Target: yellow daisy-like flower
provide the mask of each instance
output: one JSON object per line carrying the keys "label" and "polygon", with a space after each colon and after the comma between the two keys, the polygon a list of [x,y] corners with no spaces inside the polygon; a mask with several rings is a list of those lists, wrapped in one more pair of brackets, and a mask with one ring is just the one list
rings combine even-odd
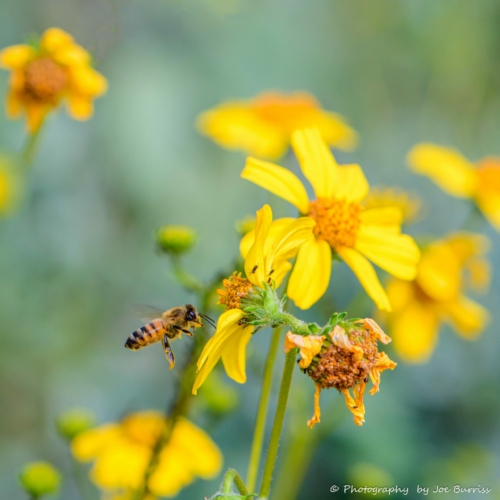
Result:
{"label": "yellow daisy-like flower", "polygon": [[411,150],[408,156],[408,161],[412,169],[419,174],[426,175],[447,193],[453,196],[473,199],[486,218],[496,229],[500,231],[500,157],[494,157],[486,158],[474,164],[468,160],[456,150],[433,144],[424,143],[416,146]]}
{"label": "yellow daisy-like flower", "polygon": [[331,274],[332,254],[343,259],[355,274],[368,294],[381,310],[390,310],[390,302],[370,262],[371,261],[391,274],[401,279],[410,280],[414,279],[419,258],[419,249],[411,237],[400,233],[402,212],[395,207],[365,209],[361,203],[369,191],[369,185],[360,167],[354,164],[341,166],[337,164],[317,129],[297,130],[292,136],[292,146],[298,158],[303,173],[314,188],[317,199],[310,201],[305,188],[299,178],[285,168],[253,158],[248,158],[242,176],[290,202],[303,214],[313,218],[316,222],[314,229],[315,238],[303,244],[299,250],[296,263],[290,278],[287,294],[302,310],[311,307],[327,290]]}
{"label": "yellow daisy-like flower", "polygon": [[[322,389],[335,388],[344,395],[346,405],[353,414],[355,424],[361,426],[364,422],[365,409],[363,400],[367,382],[370,378],[373,384],[369,394],[373,395],[379,391],[381,373],[387,369],[393,370],[397,365],[385,353],[378,351],[378,342],[388,344],[391,340],[372,319],[366,318],[352,323],[345,328],[339,325],[335,326],[328,336],[311,336],[305,337],[288,333],[284,347],[285,354],[293,348],[299,348],[301,357],[299,365],[315,383],[316,391],[314,399],[314,415],[307,423],[310,428],[320,422],[321,413],[320,408],[320,394]],[[349,393],[353,388],[354,399]]]}
{"label": "yellow daisy-like flower", "polygon": [[27,118],[27,128],[30,133],[36,133],[48,113],[58,107],[64,100],[67,104],[68,110],[73,119],[86,120],[93,115],[93,99],[104,93],[107,87],[107,80],[91,67],[91,57],[81,46],[77,45],[69,34],[59,28],[52,28],[45,31],[40,40],[38,49],[28,45],[16,45],[3,49],[0,53],[0,67],[11,71],[10,85],[6,100],[7,115],[11,118],[18,118],[24,113]]}
{"label": "yellow daisy-like flower", "polygon": [[478,290],[487,288],[489,278],[491,274],[488,262],[484,257],[489,247],[489,241],[484,235],[460,232],[433,243],[423,249],[416,279],[412,282],[404,282],[396,279],[389,283],[387,290],[394,310],[387,318],[395,348],[400,356],[408,362],[422,362],[427,360],[435,348],[441,323],[449,322],[457,333],[466,339],[473,340],[481,333],[487,323],[488,313],[484,308],[464,295],[464,290],[469,286]]}
{"label": "yellow daisy-like flower", "polygon": [[[161,413],[154,411],[144,411],[128,415],[119,423],[107,424],[78,434],[72,441],[71,446],[73,454],[77,460],[84,462],[94,461],[90,474],[91,480],[105,492],[106,498],[127,498],[141,486],[152,455],[153,448],[165,429],[166,421]],[[175,424],[170,441],[160,453],[158,464],[149,479],[148,486],[151,495],[172,497],[197,478],[210,479],[216,476],[222,468],[222,454],[206,433],[183,417]]]}
{"label": "yellow daisy-like flower", "polygon": [[372,188],[363,202],[364,209],[396,207],[402,212],[402,224],[410,224],[415,222],[420,219],[420,214],[422,206],[422,200],[412,193],[399,188],[381,186]]}
{"label": "yellow daisy-like flower", "polygon": [[242,240],[241,250],[245,261],[244,265],[245,277],[235,274],[223,282],[225,290],[218,290],[220,297],[220,303],[225,305],[227,310],[219,317],[215,334],[206,344],[197,363],[198,374],[193,387],[194,395],[221,358],[228,376],[239,383],[246,383],[246,348],[255,327],[240,324],[244,314],[240,303],[252,290],[263,287],[264,283],[274,282],[274,286],[278,287],[292,266],[288,260],[295,256],[300,245],[312,238],[312,229],[315,224],[313,219],[305,217],[300,219],[286,218],[273,221],[271,208],[266,205],[257,212],[256,228]]}
{"label": "yellow daisy-like flower", "polygon": [[198,118],[197,123],[199,130],[223,147],[230,149],[238,149],[255,156],[273,159],[278,159],[285,153],[289,145],[292,132],[297,128],[317,127],[326,143],[333,147],[348,150],[355,146],[357,139],[355,131],[347,125],[342,117],[336,114],[322,110],[316,99],[308,93],[303,92],[286,95],[276,92],[265,92],[248,101],[227,102],[201,114]]}

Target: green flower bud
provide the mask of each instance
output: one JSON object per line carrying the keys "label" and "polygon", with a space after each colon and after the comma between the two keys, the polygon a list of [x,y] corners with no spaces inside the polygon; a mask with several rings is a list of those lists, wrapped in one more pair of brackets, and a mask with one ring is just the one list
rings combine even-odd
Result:
{"label": "green flower bud", "polygon": [[256,221],[256,220],[255,216],[248,216],[241,220],[238,220],[235,224],[235,228],[238,233],[242,236],[246,235],[246,234],[255,229]]}
{"label": "green flower bud", "polygon": [[197,236],[196,232],[192,229],[186,226],[176,225],[168,225],[160,228],[156,233],[156,241],[159,248],[166,253],[169,253],[178,255],[187,252],[193,247],[196,242]]}
{"label": "green flower bud", "polygon": [[39,461],[41,462],[34,462],[26,465],[21,472],[20,477],[20,481],[21,485],[26,492],[35,498],[38,498],[45,495],[57,492],[59,489],[61,481],[60,473],[50,463]]}
{"label": "green flower bud", "polygon": [[61,414],[56,420],[56,424],[58,431],[61,436],[70,440],[80,433],[89,429],[95,425],[95,415],[90,411],[83,409],[71,409]]}

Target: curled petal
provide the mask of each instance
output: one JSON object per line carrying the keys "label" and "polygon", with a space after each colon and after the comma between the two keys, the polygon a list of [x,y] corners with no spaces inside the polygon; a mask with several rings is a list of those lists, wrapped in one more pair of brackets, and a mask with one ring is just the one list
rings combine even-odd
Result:
{"label": "curled petal", "polygon": [[325,336],[302,336],[288,332],[285,339],[284,350],[287,354],[292,348],[300,348],[301,359],[298,365],[305,370],[310,364],[315,355],[320,352]]}
{"label": "curled petal", "polygon": [[316,390],[314,397],[314,413],[313,417],[309,420],[308,420],[307,424],[309,428],[313,428],[314,425],[320,422],[321,411],[320,406],[320,398],[321,388],[320,384],[317,383],[315,384]]}
{"label": "curled petal", "polygon": [[385,352],[380,352],[376,363],[370,372],[370,377],[372,381],[373,385],[372,389],[370,390],[370,394],[373,395],[379,391],[380,380],[380,376],[383,371],[387,369],[393,370],[398,364],[391,360],[390,359]]}
{"label": "curled petal", "polygon": [[[355,401],[350,394],[348,389],[342,389],[340,392],[344,395],[346,404],[349,409],[354,415],[354,423],[361,427],[365,420],[364,419],[365,410],[364,405],[362,402],[362,399],[364,391],[364,387],[363,386],[360,400],[359,390]],[[359,387],[366,385],[362,382],[355,390]],[[361,401],[361,405],[358,406],[359,401]]]}
{"label": "curled petal", "polygon": [[346,334],[344,329],[338,325],[336,325],[330,335],[331,337],[332,343],[338,347],[345,349],[354,353],[356,358],[359,360],[363,358],[364,353],[362,348],[358,346],[353,345],[350,341]]}
{"label": "curled petal", "polygon": [[362,319],[362,326],[366,329],[373,333],[377,336],[378,340],[384,344],[388,344],[391,342],[391,338],[383,332],[383,331],[380,327],[373,319],[369,318]]}

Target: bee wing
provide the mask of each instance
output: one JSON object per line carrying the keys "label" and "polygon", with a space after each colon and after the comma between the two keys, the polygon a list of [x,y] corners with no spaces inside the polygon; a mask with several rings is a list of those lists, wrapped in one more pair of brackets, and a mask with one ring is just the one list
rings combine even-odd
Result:
{"label": "bee wing", "polygon": [[135,304],[133,307],[133,312],[136,317],[141,320],[147,323],[157,319],[163,319],[163,315],[164,311],[160,309],[153,307],[145,305],[139,304]]}

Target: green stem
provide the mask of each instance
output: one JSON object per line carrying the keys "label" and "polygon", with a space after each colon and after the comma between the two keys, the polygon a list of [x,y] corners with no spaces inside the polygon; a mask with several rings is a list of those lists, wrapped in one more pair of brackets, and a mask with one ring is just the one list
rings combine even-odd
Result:
{"label": "green stem", "polygon": [[301,320],[300,320],[291,314],[283,311],[283,312],[276,313],[274,317],[275,321],[281,324],[285,324],[289,325],[295,334],[304,335],[306,336],[311,334],[307,324]]}
{"label": "green stem", "polygon": [[254,491],[258,472],[263,443],[265,426],[270,393],[271,392],[273,371],[275,361],[278,350],[282,327],[274,329],[264,370],[261,393],[258,406],[248,470],[247,475],[247,483],[249,491]]}
{"label": "green stem", "polygon": [[206,288],[203,283],[202,283],[195,278],[186,271],[179,256],[175,255],[171,255],[171,259],[173,268],[173,272],[174,276],[180,284],[190,291],[200,295],[205,295]]}
{"label": "green stem", "polygon": [[234,478],[234,483],[238,490],[241,495],[247,495],[249,494],[249,490],[245,485],[240,475],[235,471],[236,472]]}
{"label": "green stem", "polygon": [[25,144],[21,153],[22,163],[24,170],[29,170],[32,166],[37,149],[40,137],[41,127],[39,127],[38,130],[33,133],[28,135]]}
{"label": "green stem", "polygon": [[277,455],[286,409],[294,368],[297,349],[292,349],[286,356],[275,416],[265,465],[263,475],[259,496],[262,500],[268,498],[270,491]]}

